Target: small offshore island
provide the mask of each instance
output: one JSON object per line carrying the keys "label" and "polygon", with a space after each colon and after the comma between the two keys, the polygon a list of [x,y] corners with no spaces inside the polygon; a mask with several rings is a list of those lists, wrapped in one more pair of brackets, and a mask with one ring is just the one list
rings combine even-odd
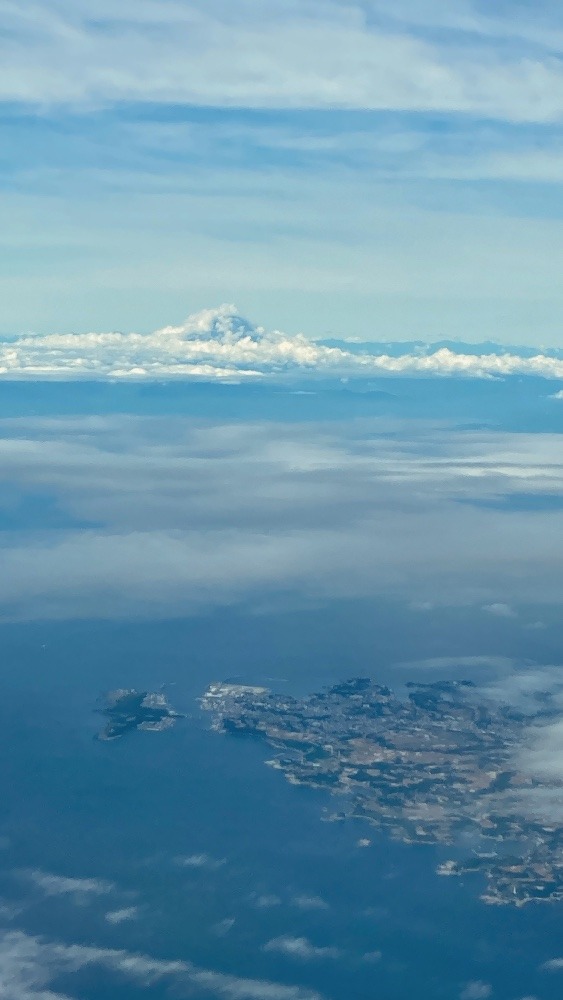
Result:
{"label": "small offshore island", "polygon": [[175,721],[183,716],[173,710],[162,692],[154,693],[132,689],[118,689],[106,694],[104,707],[98,710],[109,719],[107,724],[98,735],[98,739],[104,741],[116,740],[131,730],[152,731],[161,731],[171,727]]}
{"label": "small offshore island", "polygon": [[549,695],[542,698],[536,715],[523,714],[509,706],[481,700],[471,681],[447,681],[425,684],[407,683],[408,696],[401,700],[391,689],[364,678],[354,678],[302,699],[270,692],[267,688],[221,683],[211,684],[200,701],[203,709],[213,713],[212,729],[229,734],[247,734],[262,738],[279,752],[267,764],[283,772],[290,783],[326,789],[343,799],[342,810],[330,817],[335,820],[354,818],[365,820],[401,842],[460,845],[462,835],[473,834],[476,843],[492,842],[486,851],[472,851],[466,859],[446,861],[436,869],[439,875],[461,875],[475,871],[485,877],[487,887],[481,898],[489,904],[522,906],[526,903],[563,899],[563,828],[522,815],[517,798],[538,783],[531,776],[519,772],[514,763],[526,728],[534,721],[545,721],[557,715],[549,706]]}

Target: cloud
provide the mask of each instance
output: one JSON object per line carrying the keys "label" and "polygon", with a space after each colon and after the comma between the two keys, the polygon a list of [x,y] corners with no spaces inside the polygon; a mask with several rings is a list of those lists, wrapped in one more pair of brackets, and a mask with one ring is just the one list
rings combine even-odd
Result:
{"label": "cloud", "polygon": [[541,706],[541,697],[548,695],[553,706],[563,706],[563,667],[556,665],[539,665],[519,661],[499,658],[497,662],[491,661],[491,671],[481,679],[480,689],[484,697],[509,704],[528,714],[535,714]]}
{"label": "cloud", "polygon": [[310,895],[303,894],[293,897],[291,901],[293,905],[302,910],[308,911],[315,910],[327,910],[329,907],[328,903],[320,897],[315,895]]}
{"label": "cloud", "polygon": [[46,896],[69,896],[82,897],[106,895],[114,891],[114,884],[108,881],[94,878],[78,878],[61,876],[35,869],[20,871],[18,875],[30,882]]}
{"label": "cloud", "polygon": [[302,334],[290,335],[256,326],[240,315],[234,306],[225,305],[193,314],[182,325],[165,327],[150,334],[128,333],[71,333],[20,336],[0,343],[0,377],[12,379],[58,379],[69,380],[108,379],[122,381],[155,379],[242,380],[301,375],[324,377],[427,376],[460,376],[478,378],[502,378],[518,375],[563,378],[563,358],[545,353],[519,355],[506,348],[487,354],[467,353],[443,346],[422,348],[413,353],[383,353],[376,343],[371,346],[369,352],[360,353],[310,340]]}
{"label": "cloud", "polygon": [[[563,491],[563,465],[558,435],[499,434],[489,431],[457,431],[424,422],[373,420],[362,422],[288,423],[121,417],[1,420],[0,424],[0,521],[3,525],[0,610],[3,620],[86,617],[172,617],[248,602],[255,608],[289,591],[302,602],[385,595],[408,603],[429,602],[433,607],[502,604],[518,607],[563,602],[560,568],[551,538],[563,523],[562,510],[498,510],[489,498],[521,496],[523,488],[538,497]],[[465,657],[445,657],[443,669],[481,667]]]}
{"label": "cloud", "polygon": [[524,779],[518,785],[503,792],[499,800],[499,809],[502,814],[523,816],[543,822],[561,822],[563,818],[563,725],[560,718],[563,707],[563,665],[515,664],[511,667],[501,667],[495,675],[491,674],[479,684],[479,696],[486,700],[492,700],[508,705],[527,716],[517,746],[511,750],[510,766]]}
{"label": "cloud", "polygon": [[518,617],[516,612],[508,604],[500,602],[495,602],[483,606],[483,610],[494,616],[504,618],[514,619]]}
{"label": "cloud", "polygon": [[213,925],[211,929],[213,934],[218,937],[224,937],[229,933],[235,924],[236,919],[231,917],[229,918],[224,918]]}
{"label": "cloud", "polygon": [[305,961],[321,959],[335,959],[340,958],[342,953],[339,948],[328,946],[315,946],[306,937],[296,937],[289,935],[283,935],[270,940],[263,946],[263,950],[267,952],[276,952]]}
{"label": "cloud", "polygon": [[460,1000],[487,1000],[492,994],[492,987],[488,984],[482,981],[472,981],[466,985],[460,994]]}
{"label": "cloud", "polygon": [[[531,727],[527,734],[526,744],[519,757],[523,771],[539,780],[547,783],[556,782],[557,786],[551,789],[547,788],[532,791],[544,794],[550,790],[554,797],[561,796],[561,790],[558,786],[563,783],[563,723],[560,719],[554,722],[549,722]],[[563,695],[560,688],[558,703],[563,702]],[[560,807],[563,811],[563,796]]]}
{"label": "cloud", "polygon": [[466,672],[480,676],[493,675],[496,684],[500,674],[501,678],[517,666],[517,661],[503,656],[481,654],[483,655],[461,656],[454,655],[438,657],[432,657],[419,660],[402,662],[395,665],[405,671],[427,671],[435,673],[442,671],[447,671],[451,673],[454,669],[461,673]]}
{"label": "cloud", "polygon": [[0,942],[0,980],[3,999],[8,1000],[69,1000],[48,990],[49,984],[62,975],[69,976],[88,966],[97,965],[147,988],[159,983],[172,985],[176,996],[192,996],[195,989],[225,1000],[323,1000],[318,992],[296,986],[239,977],[199,967],[182,960],[163,960],[140,954],[91,946],[66,944],[28,935],[19,930],[4,934]]}
{"label": "cloud", "polygon": [[0,897],[0,920],[5,921],[12,921],[20,914],[21,914],[25,907],[21,904],[17,904],[11,901],[6,900]]}
{"label": "cloud", "polygon": [[263,909],[267,909],[279,906],[283,903],[280,897],[274,894],[263,894],[252,898],[253,904],[256,908]]}
{"label": "cloud", "polygon": [[374,951],[366,952],[362,957],[362,961],[367,962],[365,963],[375,964],[381,961],[383,955],[382,951],[378,950],[372,950]]}
{"label": "cloud", "polygon": [[111,924],[120,924],[128,921],[137,919],[140,912],[138,906],[132,906],[107,912],[105,915],[105,919]]}
{"label": "cloud", "polygon": [[203,869],[210,869],[214,870],[226,864],[226,859],[216,859],[205,853],[199,853],[186,856],[177,856],[174,860],[177,865],[184,868]]}
{"label": "cloud", "polygon": [[[563,707],[563,666],[546,664],[540,665],[498,657],[466,657],[462,676],[472,678],[477,687],[475,695],[482,702],[496,702],[522,713],[522,727],[517,743],[510,750],[507,766],[520,776],[520,781],[500,794],[496,805],[499,815],[524,817],[545,823],[561,823],[563,819],[563,723],[560,718]],[[457,658],[450,657],[399,665],[401,669],[408,669],[411,677],[413,669],[432,668],[434,676],[440,671],[451,677],[452,671],[458,664]]]}
{"label": "cloud", "polygon": [[540,968],[544,971],[558,971],[563,970],[563,958],[553,958],[543,963]]}
{"label": "cloud", "polygon": [[[217,0],[194,0],[189,4],[147,0],[141,5],[125,0],[118,13],[107,0],[98,4],[96,20],[92,20],[86,1],[49,3],[39,11],[28,3],[3,5],[6,30],[0,80],[0,99],[42,107],[64,104],[85,107],[132,102],[168,103],[210,107],[382,109],[409,111],[455,112],[520,121],[550,121],[559,119],[563,102],[563,76],[556,56],[562,44],[559,20],[545,4],[542,17],[535,21],[522,12],[516,19],[470,4],[456,3],[451,14],[440,4],[440,13],[405,3],[396,15],[380,1],[366,6],[360,2],[274,0],[266,7],[247,1],[233,9]],[[31,46],[35,57],[31,67],[24,58]]]}

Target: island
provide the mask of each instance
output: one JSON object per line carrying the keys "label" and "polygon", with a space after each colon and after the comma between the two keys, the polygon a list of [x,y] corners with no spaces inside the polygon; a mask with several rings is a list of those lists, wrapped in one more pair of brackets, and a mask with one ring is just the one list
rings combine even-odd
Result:
{"label": "island", "polygon": [[171,727],[176,720],[183,717],[172,709],[162,691],[154,693],[132,689],[118,689],[105,694],[103,707],[96,710],[107,717],[107,723],[98,735],[98,739],[104,741],[116,740],[132,730],[151,731],[161,731]]}
{"label": "island", "polygon": [[527,791],[537,785],[537,779],[520,771],[516,762],[525,732],[532,722],[544,722],[561,715],[546,696],[538,696],[536,715],[525,714],[510,706],[484,699],[471,681],[457,680],[407,684],[402,698],[389,688],[362,677],[341,682],[319,693],[300,698],[273,692],[266,688],[218,682],[211,684],[200,700],[202,708],[212,715],[212,729],[234,736],[251,736],[265,741],[276,752],[266,763],[283,773],[290,783],[325,789],[339,799],[338,808],[328,818],[337,822],[348,818],[365,821],[395,839],[416,844],[451,845],[454,857],[440,862],[437,874],[452,876],[479,873],[484,887],[481,897],[488,904],[521,906],[525,903],[563,899],[563,827],[531,817],[521,804]]}

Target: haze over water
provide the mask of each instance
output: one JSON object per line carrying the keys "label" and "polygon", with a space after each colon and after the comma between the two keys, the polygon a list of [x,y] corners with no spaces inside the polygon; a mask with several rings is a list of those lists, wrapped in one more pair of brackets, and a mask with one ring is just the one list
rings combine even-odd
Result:
{"label": "haze over water", "polygon": [[[50,386],[24,388],[18,413],[3,418],[3,552],[10,574],[0,635],[4,679],[0,713],[5,748],[0,767],[2,969],[8,996],[41,996],[42,989],[81,1000],[150,995],[298,998],[359,998],[558,997],[561,972],[540,967],[560,957],[560,906],[484,907],[479,879],[449,880],[434,874],[445,850],[398,845],[361,824],[322,822],[334,806],[324,792],[292,787],[263,763],[269,749],[252,740],[229,739],[212,734],[196,700],[211,681],[230,678],[300,695],[350,676],[367,675],[401,689],[407,679],[461,676],[517,694],[519,676],[557,677],[561,636],[557,591],[542,589],[562,512],[557,502],[560,462],[553,432],[561,417],[541,382],[493,387],[515,400],[499,420],[492,388],[475,382],[475,392],[428,382],[411,389],[394,382],[392,397],[332,393],[333,418],[326,421],[328,397],[281,390],[267,401],[251,389],[222,387],[222,411],[210,419],[204,389],[62,388],[53,407]],[[163,683],[173,707],[188,716],[167,733],[132,733],[114,744],[94,741],[104,719],[95,712],[100,693],[117,686],[157,690]],[[525,523],[533,529],[534,553],[521,576],[513,534]],[[456,540],[455,562],[443,587],[444,550]],[[536,474],[533,455],[550,453],[549,476]],[[421,515],[429,533],[422,547],[414,543]],[[449,420],[435,414],[445,390],[449,400]],[[532,434],[517,426],[523,412],[531,414]],[[94,391],[98,416],[89,416]]]}

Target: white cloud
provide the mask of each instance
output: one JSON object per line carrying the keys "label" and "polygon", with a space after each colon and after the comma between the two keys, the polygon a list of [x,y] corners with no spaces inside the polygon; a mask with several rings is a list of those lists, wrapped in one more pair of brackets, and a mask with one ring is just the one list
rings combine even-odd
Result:
{"label": "white cloud", "polygon": [[545,971],[558,971],[563,970],[563,958],[554,958],[549,960],[542,964],[541,969]]}
{"label": "white cloud", "polygon": [[551,788],[553,795],[561,797],[561,806],[563,810],[563,797],[560,785],[563,785],[563,721],[558,721],[532,727],[527,735],[526,744],[519,755],[520,765],[525,772],[544,782],[549,786],[550,781],[556,782],[555,789]]}
{"label": "white cloud", "polygon": [[0,920],[7,921],[12,921],[25,909],[24,905],[20,904],[15,904],[14,902],[5,900],[0,897]]}
{"label": "white cloud", "polygon": [[175,996],[192,996],[194,988],[225,1000],[322,1000],[321,995],[314,990],[272,982],[234,976],[198,967],[189,962],[181,960],[162,960],[125,951],[53,942],[17,931],[3,935],[0,941],[0,990],[3,1000],[69,1000],[48,990],[50,983],[62,975],[68,976],[90,965],[98,965],[112,972],[116,972],[147,988],[161,982],[173,985]]}
{"label": "white cloud", "polygon": [[358,353],[307,339],[302,333],[291,336],[277,331],[269,332],[240,316],[234,306],[224,305],[215,309],[206,309],[189,317],[183,325],[163,328],[151,334],[125,333],[95,333],[28,335],[0,343],[0,377],[8,378],[77,380],[82,379],[140,380],[161,379],[240,380],[292,374],[369,377],[380,375],[461,376],[480,378],[501,378],[516,375],[531,375],[549,378],[563,378],[563,359],[543,353],[523,357],[507,348],[488,354],[470,354],[444,347],[394,355],[382,352],[375,343],[370,353]]}
{"label": "white cloud", "polygon": [[236,918],[228,917],[229,918],[224,918],[213,925],[211,929],[213,934],[219,937],[224,937],[230,932],[236,922]]}
{"label": "white cloud", "polygon": [[176,864],[180,867],[198,869],[216,869],[226,864],[226,859],[216,859],[204,853],[185,856],[179,856],[174,859]]}
{"label": "white cloud", "polygon": [[5,27],[0,78],[0,97],[6,101],[28,102],[42,107],[63,103],[90,107],[127,101],[258,108],[357,108],[457,112],[522,121],[558,120],[563,107],[563,73],[556,57],[561,47],[561,28],[558,16],[541,20],[485,15],[471,4],[457,4],[454,15],[440,5],[439,13],[426,5],[403,4],[396,18],[383,3],[370,3],[369,18],[362,2],[273,0],[266,6],[248,0],[233,7],[218,0],[124,2],[117,11],[107,0],[98,3],[94,20],[89,0],[52,0],[40,9],[29,0],[17,4],[4,0],[2,10]]}
{"label": "white cloud", "polygon": [[476,980],[467,984],[460,994],[460,1000],[487,1000],[492,994],[492,987],[485,982]]}
{"label": "white cloud", "polygon": [[[560,566],[551,539],[563,520],[563,513],[496,509],[481,501],[528,492],[534,497],[563,491],[563,463],[558,435],[495,434],[489,431],[452,432],[442,427],[375,420],[350,424],[201,423],[190,419],[98,418],[63,420],[10,420],[0,423],[0,517],[14,517],[24,496],[50,496],[57,518],[55,531],[42,520],[3,534],[0,612],[4,620],[35,618],[173,616],[250,600],[254,605],[291,590],[299,601],[386,594],[410,603],[429,602],[432,606],[502,604],[513,606],[563,602]],[[450,660],[465,669],[482,661]]]}
{"label": "white cloud", "polygon": [[29,881],[47,896],[70,896],[81,897],[105,895],[113,891],[114,885],[109,881],[93,878],[82,878],[66,877],[43,871],[37,869],[20,871],[19,875]]}
{"label": "white cloud", "polygon": [[252,898],[253,905],[257,908],[262,909],[267,909],[279,906],[281,905],[282,901],[280,897],[274,894],[263,894]]}
{"label": "white cloud", "polygon": [[302,910],[327,910],[329,907],[325,900],[318,896],[312,895],[301,894],[292,898],[291,902],[293,905]]}
{"label": "white cloud", "polygon": [[137,919],[139,915],[139,907],[136,906],[133,906],[106,912],[105,919],[111,924],[117,925],[128,921]]}
{"label": "white cloud", "polygon": [[289,935],[283,935],[272,939],[264,945],[263,950],[267,952],[277,952],[295,958],[306,961],[320,959],[336,959],[342,956],[339,948],[328,946],[317,946],[313,944],[305,937],[297,937]]}
{"label": "white cloud", "polygon": [[507,790],[500,799],[501,807],[507,815],[514,813],[547,822],[561,822],[563,815],[563,724],[561,720],[549,722],[550,716],[538,721],[537,713],[546,708],[560,716],[563,706],[563,667],[559,665],[534,665],[522,663],[510,668],[500,668],[496,676],[489,677],[479,686],[482,697],[506,704],[529,716],[516,747],[511,752],[512,766],[527,780],[518,788]]}

